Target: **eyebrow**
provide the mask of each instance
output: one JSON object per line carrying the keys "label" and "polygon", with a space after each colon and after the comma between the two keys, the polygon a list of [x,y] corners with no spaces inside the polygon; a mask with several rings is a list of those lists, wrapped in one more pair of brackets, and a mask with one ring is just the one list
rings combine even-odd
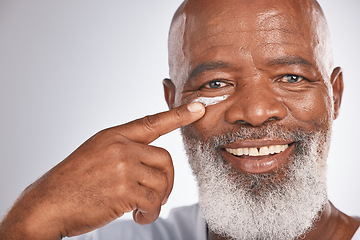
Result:
{"label": "eyebrow", "polygon": [[[304,65],[308,66],[313,67],[313,64],[312,64],[307,60],[299,56],[295,55],[290,55],[288,56],[287,56],[271,59],[267,61],[267,65],[271,66],[282,65]],[[190,73],[189,78],[190,79],[194,78],[204,72],[219,69],[229,68],[229,64],[225,62],[219,61],[209,61],[211,62],[206,62],[202,63],[195,67],[195,69]]]}
{"label": "eyebrow", "polygon": [[313,64],[312,64],[307,60],[299,56],[293,55],[289,55],[291,56],[286,56],[269,60],[268,62],[267,60],[267,64],[271,66],[280,65],[306,65],[312,67],[313,67]]}
{"label": "eyebrow", "polygon": [[221,61],[212,61],[210,62],[206,62],[202,63],[195,67],[195,68],[191,73],[189,79],[194,78],[200,74],[204,72],[213,70],[217,69],[221,69],[228,68],[229,66],[229,64]]}

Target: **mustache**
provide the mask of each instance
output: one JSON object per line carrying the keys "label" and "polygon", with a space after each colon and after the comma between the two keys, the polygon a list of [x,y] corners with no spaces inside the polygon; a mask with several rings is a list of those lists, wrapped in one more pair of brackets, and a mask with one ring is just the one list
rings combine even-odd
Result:
{"label": "mustache", "polygon": [[[229,131],[221,134],[214,135],[202,141],[202,143],[207,146],[213,148],[219,148],[224,145],[233,143],[237,141],[250,140],[269,139],[290,141],[296,143],[301,143],[305,144],[310,141],[314,139],[316,135],[326,131],[317,130],[316,132],[312,130],[313,131],[306,130],[300,127],[289,128],[282,125],[277,125],[268,123],[257,127],[255,127],[244,125],[239,125],[233,128]],[[183,137],[191,141],[200,141],[191,133],[193,130],[189,125],[181,128],[181,132]]]}

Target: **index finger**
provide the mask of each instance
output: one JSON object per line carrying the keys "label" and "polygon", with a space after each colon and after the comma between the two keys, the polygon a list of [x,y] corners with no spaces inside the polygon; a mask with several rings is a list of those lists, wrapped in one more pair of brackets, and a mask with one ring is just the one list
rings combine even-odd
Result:
{"label": "index finger", "polygon": [[205,108],[203,104],[197,102],[193,102],[195,103],[186,104],[168,111],[162,112],[154,115],[150,115],[140,119],[135,120],[126,124],[116,127],[116,130],[122,135],[128,139],[135,142],[146,144],[148,144],[157,139],[157,138],[178,128],[189,124],[198,120],[203,116],[205,112]]}

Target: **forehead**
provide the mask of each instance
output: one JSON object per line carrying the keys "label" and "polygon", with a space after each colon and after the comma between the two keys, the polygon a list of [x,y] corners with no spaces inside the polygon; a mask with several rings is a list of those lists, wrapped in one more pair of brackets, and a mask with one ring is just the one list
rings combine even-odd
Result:
{"label": "forehead", "polygon": [[294,55],[302,57],[312,64],[316,65],[318,60],[315,53],[315,49],[319,42],[317,28],[313,26],[314,19],[317,15],[317,10],[309,1],[279,0],[275,1],[263,0],[246,1],[242,0],[223,0],[213,1],[199,0],[190,2],[187,7],[187,16],[183,47],[184,54],[188,61],[188,70],[192,69],[201,62],[218,60],[225,61],[235,61],[240,63],[245,60],[251,60],[260,65],[262,59],[282,57],[282,55]]}

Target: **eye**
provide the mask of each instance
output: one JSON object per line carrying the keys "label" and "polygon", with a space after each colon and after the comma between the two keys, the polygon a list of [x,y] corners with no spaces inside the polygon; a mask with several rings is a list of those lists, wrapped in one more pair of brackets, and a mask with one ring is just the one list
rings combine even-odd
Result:
{"label": "eye", "polygon": [[227,86],[228,84],[220,80],[215,80],[207,83],[203,86],[204,88],[213,89],[217,89]]}
{"label": "eye", "polygon": [[301,76],[297,75],[285,75],[283,78],[283,80],[287,82],[288,83],[295,83],[299,82],[303,80],[307,80],[307,79]]}

